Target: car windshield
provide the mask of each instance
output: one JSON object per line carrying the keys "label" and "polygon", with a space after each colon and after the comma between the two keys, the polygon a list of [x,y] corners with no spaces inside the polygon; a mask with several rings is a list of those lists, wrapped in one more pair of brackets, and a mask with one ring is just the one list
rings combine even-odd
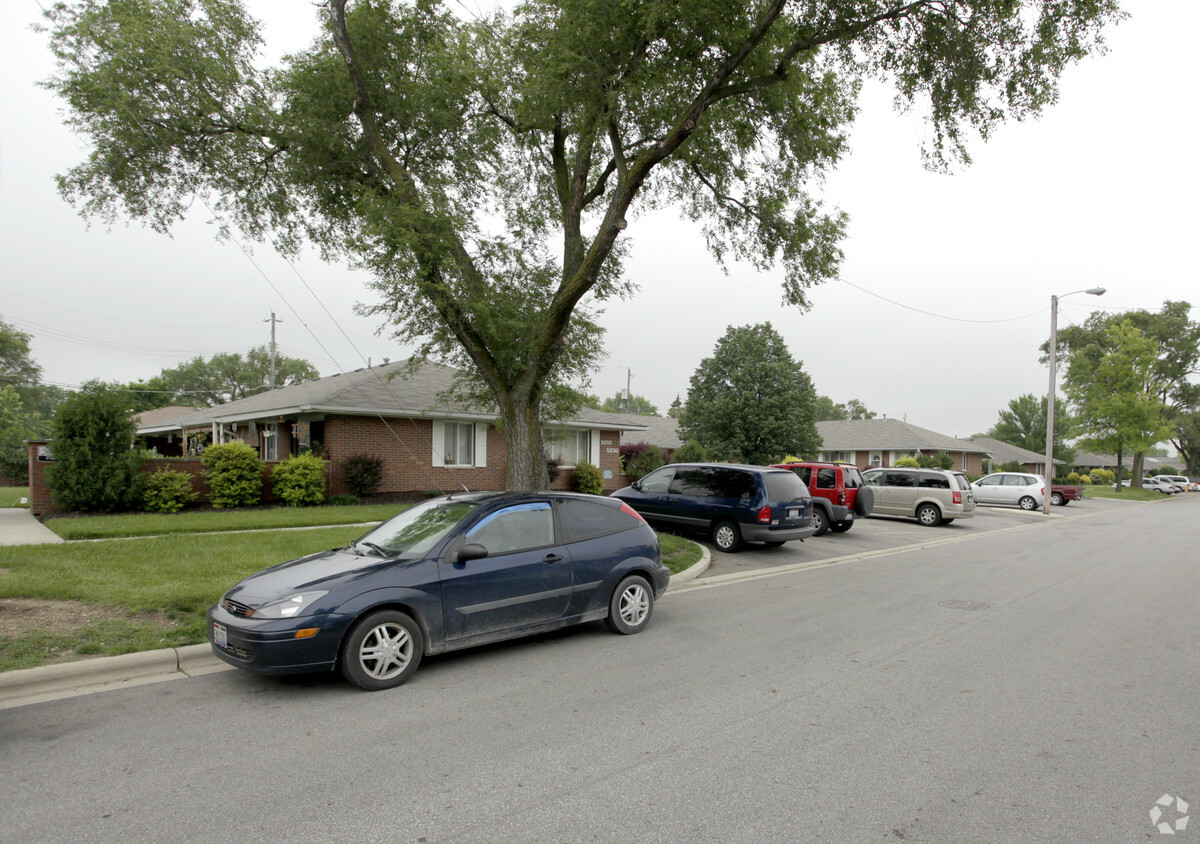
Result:
{"label": "car windshield", "polygon": [[478,505],[472,501],[443,499],[419,503],[399,514],[352,543],[354,547],[362,546],[387,556],[413,559],[426,554],[468,515],[477,509]]}

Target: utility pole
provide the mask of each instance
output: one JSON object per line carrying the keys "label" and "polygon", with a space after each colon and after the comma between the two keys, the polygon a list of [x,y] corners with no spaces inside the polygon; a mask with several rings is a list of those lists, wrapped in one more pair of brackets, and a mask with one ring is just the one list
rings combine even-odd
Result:
{"label": "utility pole", "polygon": [[272,309],[270,319],[263,322],[270,322],[271,326],[270,357],[270,369],[269,373],[270,383],[269,388],[273,390],[276,384],[276,323],[282,321],[277,319],[274,311]]}
{"label": "utility pole", "polygon": [[631,390],[631,369],[627,367],[627,384],[624,399],[624,413],[629,414],[630,412]]}

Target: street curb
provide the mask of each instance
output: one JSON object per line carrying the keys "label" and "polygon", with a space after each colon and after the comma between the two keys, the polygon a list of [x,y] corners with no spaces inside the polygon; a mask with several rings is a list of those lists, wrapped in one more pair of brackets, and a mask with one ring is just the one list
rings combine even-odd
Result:
{"label": "street curb", "polygon": [[209,643],[172,648],[77,661],[0,673],[0,710],[55,699],[209,673],[217,670],[232,669],[213,655]]}
{"label": "street curb", "polygon": [[711,565],[711,552],[706,546],[695,543],[701,548],[702,554],[700,560],[682,572],[671,575],[668,590],[680,587],[696,579],[709,569]]}

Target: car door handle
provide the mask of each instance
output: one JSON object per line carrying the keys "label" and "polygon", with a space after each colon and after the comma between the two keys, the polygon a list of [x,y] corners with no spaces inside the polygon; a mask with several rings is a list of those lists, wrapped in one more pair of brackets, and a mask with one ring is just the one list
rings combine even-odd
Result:
{"label": "car door handle", "polygon": [[543,562],[547,564],[551,564],[556,563],[562,560],[564,556],[557,554],[549,554],[544,558]]}

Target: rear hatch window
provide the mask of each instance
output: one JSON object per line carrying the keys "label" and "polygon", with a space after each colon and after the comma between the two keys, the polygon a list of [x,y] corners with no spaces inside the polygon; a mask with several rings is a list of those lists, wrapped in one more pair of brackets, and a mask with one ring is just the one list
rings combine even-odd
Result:
{"label": "rear hatch window", "polygon": [[796,474],[789,471],[763,473],[770,502],[787,502],[807,499],[811,497],[807,487]]}

